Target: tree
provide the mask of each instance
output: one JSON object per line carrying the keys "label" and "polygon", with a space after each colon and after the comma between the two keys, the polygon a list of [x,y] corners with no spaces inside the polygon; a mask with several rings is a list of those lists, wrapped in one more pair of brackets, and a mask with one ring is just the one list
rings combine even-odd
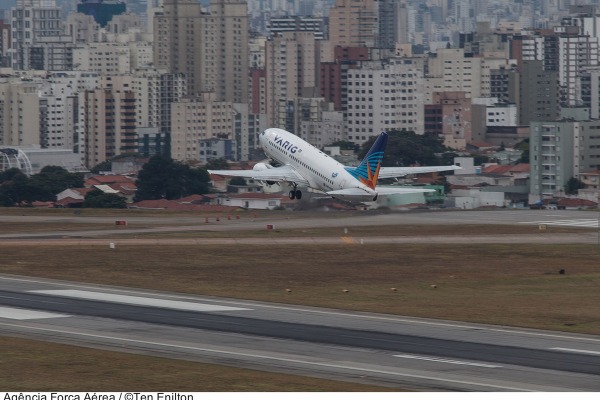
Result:
{"label": "tree", "polygon": [[566,194],[571,195],[577,194],[578,190],[581,189],[585,188],[585,184],[576,178],[572,177],[567,181],[567,182],[564,188]]}
{"label": "tree", "polygon": [[201,194],[208,193],[209,189],[208,185],[209,179],[208,172],[204,169],[192,168],[184,164],[160,155],[155,155],[145,164],[138,174],[138,178],[136,184],[138,189],[134,201],[148,200],[152,200],[164,198],[169,199],[175,199],[187,196],[193,194]]}
{"label": "tree", "polygon": [[38,184],[24,174],[23,172],[16,168],[12,168],[8,170],[0,173],[0,203],[2,206],[9,207],[17,205],[31,205],[32,202],[38,200],[45,201],[54,200],[52,194],[44,187]]}
{"label": "tree", "polygon": [[105,193],[100,190],[93,190],[86,195],[84,200],[83,207],[88,208],[127,208],[126,201],[122,196],[114,193]]}
{"label": "tree", "polygon": [[233,177],[229,182],[230,185],[239,186],[245,186],[247,185],[246,180],[242,177]]}
{"label": "tree", "polygon": [[[448,150],[443,144],[442,140],[435,135],[431,134],[419,135],[411,131],[403,131],[393,130],[389,132],[387,147],[383,159],[382,166],[409,166],[414,164],[427,165],[440,165],[441,161],[436,155],[436,153],[443,153]],[[359,156],[360,159],[364,158],[376,139],[378,137],[371,137],[362,147]]]}
{"label": "tree", "polygon": [[106,160],[96,165],[92,168],[91,168],[90,172],[94,174],[98,174],[101,172],[110,172],[112,168],[112,163],[110,160]]}
{"label": "tree", "polygon": [[33,175],[31,178],[32,183],[40,189],[40,191],[46,193],[46,198],[36,200],[42,200],[47,201],[54,200],[56,195],[66,189],[73,188],[83,187],[84,183],[83,176],[81,173],[70,173],[65,168],[57,166],[47,166],[41,169],[40,174]]}
{"label": "tree", "polygon": [[355,152],[357,152],[359,149],[358,145],[353,142],[349,141],[345,141],[343,140],[341,141],[337,141],[330,144],[329,146],[337,146],[341,148],[339,149],[346,150],[351,150]]}
{"label": "tree", "polygon": [[521,156],[517,163],[524,163],[529,164],[530,162],[530,141],[528,137],[527,139],[525,139],[521,142],[514,146],[515,149],[522,151],[522,152]]}
{"label": "tree", "polygon": [[229,169],[229,165],[226,159],[224,158],[219,158],[215,159],[211,159],[207,161],[206,168],[208,170],[220,170]]}

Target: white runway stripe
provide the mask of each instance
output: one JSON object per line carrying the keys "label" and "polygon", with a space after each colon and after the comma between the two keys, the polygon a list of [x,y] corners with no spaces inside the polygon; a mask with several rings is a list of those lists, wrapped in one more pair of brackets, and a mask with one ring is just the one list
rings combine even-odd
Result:
{"label": "white runway stripe", "polygon": [[500,366],[489,364],[476,363],[472,362],[463,361],[448,359],[433,357],[420,356],[412,355],[394,355],[394,357],[419,360],[426,361],[436,362],[453,364],[471,366],[486,368],[501,368]]}
{"label": "white runway stripe", "polygon": [[519,222],[523,224],[538,225],[545,225],[562,226],[585,227],[594,228],[598,228],[598,219],[574,219],[572,220],[559,220],[543,221],[523,222]]}
{"label": "white runway stripe", "polygon": [[27,320],[38,319],[55,318],[68,317],[71,315],[63,314],[37,311],[25,309],[9,307],[0,306],[0,318],[12,319],[17,320]]}
{"label": "white runway stripe", "polygon": [[188,302],[168,300],[156,298],[143,297],[96,292],[73,290],[38,290],[30,292],[64,297],[111,302],[115,303],[137,305],[173,309],[190,311],[209,312],[250,310],[246,308],[233,307],[202,303]]}
{"label": "white runway stripe", "polygon": [[600,356],[600,351],[582,350],[578,349],[562,348],[558,347],[556,348],[551,348],[551,350],[561,351],[566,352],[578,353],[591,355],[595,355]]}

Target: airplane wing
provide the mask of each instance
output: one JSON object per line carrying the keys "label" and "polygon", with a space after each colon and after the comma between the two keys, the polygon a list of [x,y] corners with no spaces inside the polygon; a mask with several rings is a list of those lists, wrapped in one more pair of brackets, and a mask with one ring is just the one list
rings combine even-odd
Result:
{"label": "airplane wing", "polygon": [[426,193],[435,192],[435,189],[429,189],[414,187],[404,187],[382,186],[377,186],[375,190],[378,194],[383,195],[401,194],[412,193]]}
{"label": "airplane wing", "polygon": [[424,173],[445,171],[449,171],[461,169],[462,168],[458,166],[453,165],[451,166],[433,166],[411,167],[381,167],[379,173],[379,179],[399,177],[414,174]]}
{"label": "airplane wing", "polygon": [[209,174],[241,177],[256,180],[263,181],[284,182],[295,183],[299,185],[304,185],[309,186],[309,182],[292,167],[289,165],[283,165],[283,166],[257,170],[208,170]]}

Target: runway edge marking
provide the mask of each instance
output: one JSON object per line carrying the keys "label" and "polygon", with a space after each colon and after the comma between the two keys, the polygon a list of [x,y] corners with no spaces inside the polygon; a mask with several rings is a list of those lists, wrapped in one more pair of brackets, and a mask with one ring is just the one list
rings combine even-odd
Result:
{"label": "runway edge marking", "polygon": [[164,343],[109,336],[85,333],[78,333],[61,330],[4,323],[0,322],[0,326],[8,326],[23,329],[28,329],[68,335],[75,335],[100,339],[104,339],[134,343],[140,345],[146,345],[159,346],[185,350],[194,350],[202,352],[212,353],[278,361],[340,369],[353,371],[378,373],[386,375],[451,383],[513,391],[536,391],[522,388],[457,380],[436,377],[373,369],[369,369],[340,365],[299,360],[288,358],[258,355],[254,354],[221,350]]}

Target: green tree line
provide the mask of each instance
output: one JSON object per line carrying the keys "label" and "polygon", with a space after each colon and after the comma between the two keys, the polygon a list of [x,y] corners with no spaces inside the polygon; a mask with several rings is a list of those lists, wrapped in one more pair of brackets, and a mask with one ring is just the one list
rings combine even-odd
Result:
{"label": "green tree line", "polygon": [[39,173],[29,177],[18,169],[14,168],[9,169],[0,173],[0,205],[8,207],[15,206],[26,206],[30,205],[35,201],[54,201],[58,193],[68,188],[72,188],[83,187],[83,175],[80,173],[71,173],[62,167],[54,166],[46,166]]}

